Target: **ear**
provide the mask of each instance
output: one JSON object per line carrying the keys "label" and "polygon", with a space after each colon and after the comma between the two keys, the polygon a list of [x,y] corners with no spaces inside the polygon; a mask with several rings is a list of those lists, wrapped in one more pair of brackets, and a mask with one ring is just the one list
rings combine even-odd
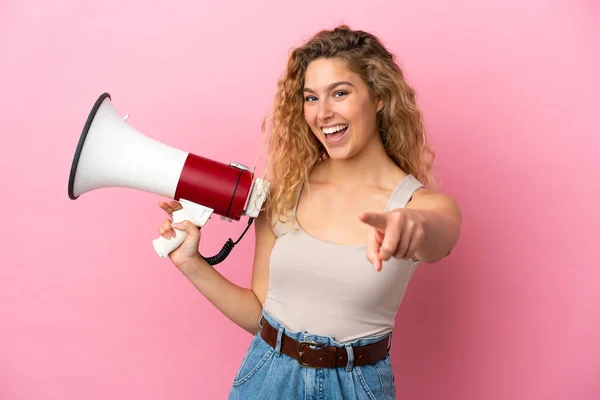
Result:
{"label": "ear", "polygon": [[380,99],[378,99],[377,104],[377,113],[378,113],[383,109],[383,105],[384,105],[382,100]]}

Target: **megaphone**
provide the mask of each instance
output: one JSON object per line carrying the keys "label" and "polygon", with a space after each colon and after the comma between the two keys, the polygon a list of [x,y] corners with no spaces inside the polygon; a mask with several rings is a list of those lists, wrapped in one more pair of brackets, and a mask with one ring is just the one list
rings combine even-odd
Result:
{"label": "megaphone", "polygon": [[[229,239],[217,255],[204,259],[212,265],[222,262],[241,239],[260,212],[270,183],[258,177],[243,164],[233,163],[226,164],[166,145],[143,134],[131,126],[116,112],[109,93],[103,93],[96,101],[87,118],[74,155],[69,177],[68,190],[69,199],[75,200],[84,193],[101,188],[122,187],[144,191],[179,201],[183,208],[172,213],[173,223],[187,220],[202,228],[214,213],[227,221],[239,221],[243,215],[249,217],[248,225],[236,243]],[[183,231],[175,229],[176,236],[167,240],[160,236],[152,241],[153,247],[160,257],[166,257],[183,242],[187,234]]]}

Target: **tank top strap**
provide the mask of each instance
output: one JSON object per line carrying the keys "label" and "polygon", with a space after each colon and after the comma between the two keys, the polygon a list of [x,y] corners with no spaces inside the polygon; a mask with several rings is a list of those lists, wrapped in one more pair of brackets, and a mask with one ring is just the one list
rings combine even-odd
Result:
{"label": "tank top strap", "polygon": [[414,193],[419,189],[423,188],[423,184],[418,180],[411,174],[409,174],[397,185],[387,202],[386,211],[389,211],[398,208],[404,208],[411,199]]}

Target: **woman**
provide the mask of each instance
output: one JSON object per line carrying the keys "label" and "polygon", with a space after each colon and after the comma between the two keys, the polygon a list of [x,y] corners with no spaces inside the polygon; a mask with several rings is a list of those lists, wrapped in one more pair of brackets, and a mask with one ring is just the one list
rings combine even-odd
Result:
{"label": "woman", "polygon": [[[230,394],[231,399],[294,399],[299,398],[340,399],[395,399],[395,385],[389,355],[394,317],[413,272],[419,262],[435,263],[449,254],[458,240],[461,215],[456,203],[446,195],[425,188],[430,182],[433,154],[428,146],[414,92],[407,84],[391,53],[373,35],[341,26],[331,31],[322,31],[291,54],[286,73],[280,80],[270,127],[270,151],[267,172],[271,187],[265,207],[255,222],[256,245],[251,289],[242,288],[227,280],[201,258],[198,251],[200,231],[188,222],[177,225],[167,218],[158,230],[165,239],[174,235],[173,229],[182,229],[189,233],[184,243],[170,255],[172,261],[208,300],[234,322],[254,336],[233,383]],[[169,214],[181,206],[173,201],[159,204]]]}

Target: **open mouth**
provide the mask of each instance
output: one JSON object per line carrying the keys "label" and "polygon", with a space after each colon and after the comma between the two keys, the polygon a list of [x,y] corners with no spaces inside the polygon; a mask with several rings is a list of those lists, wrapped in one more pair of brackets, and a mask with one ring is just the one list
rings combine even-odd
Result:
{"label": "open mouth", "polygon": [[325,135],[326,140],[329,141],[336,141],[341,139],[347,131],[348,129],[348,124],[340,124],[335,126],[322,128],[322,130]]}

